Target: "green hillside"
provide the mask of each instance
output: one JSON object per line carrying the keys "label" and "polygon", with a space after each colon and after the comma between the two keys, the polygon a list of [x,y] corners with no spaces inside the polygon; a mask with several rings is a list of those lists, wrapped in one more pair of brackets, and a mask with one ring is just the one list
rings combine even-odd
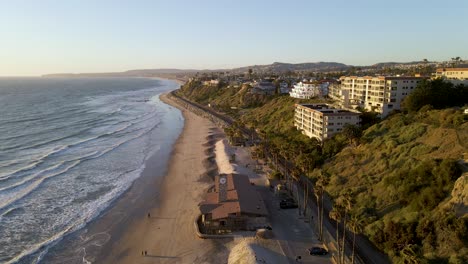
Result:
{"label": "green hillside", "polygon": [[432,260],[436,263],[443,263],[448,260],[466,259],[468,252],[467,248],[468,220],[467,216],[458,218],[453,210],[444,209],[443,204],[449,198],[455,182],[461,176],[461,169],[457,161],[461,160],[468,147],[468,124],[461,110],[446,109],[425,111],[423,108],[420,112],[405,115],[397,114],[365,130],[362,139],[363,143],[356,147],[346,147],[330,161],[323,165],[323,169],[331,175],[330,184],[325,188],[332,197],[338,198],[346,192],[350,193],[353,201],[350,214],[363,221],[364,233],[379,247],[391,256],[396,263],[403,260],[400,252],[405,245],[413,245],[415,252],[419,259]]}
{"label": "green hillside", "polygon": [[[195,82],[188,83],[179,91],[183,95],[202,104],[209,104],[239,120],[245,126],[257,129],[268,140],[268,147],[296,165],[294,174],[303,173],[315,181],[322,175],[329,177],[325,189],[338,206],[345,196],[351,210],[343,210],[349,219],[354,218],[359,222],[363,233],[378,247],[389,255],[394,263],[405,263],[410,257],[419,263],[468,263],[468,217],[466,204],[468,175],[461,172],[467,167],[461,164],[468,147],[468,117],[461,109],[447,108],[453,105],[462,105],[468,88],[459,86],[455,89],[440,80],[422,83],[406,103],[410,113],[397,113],[376,124],[375,116],[366,112],[363,119],[370,120],[359,138],[351,138],[345,131],[322,143],[303,135],[293,127],[294,103],[327,102],[322,100],[300,100],[284,96],[251,95],[249,86],[235,88],[222,85],[215,87],[207,87]],[[429,106],[424,106],[428,101],[441,110],[434,110]],[[455,94],[459,97],[454,103],[447,99]],[[465,197],[458,201],[453,197]],[[458,188],[453,189],[457,181]]]}

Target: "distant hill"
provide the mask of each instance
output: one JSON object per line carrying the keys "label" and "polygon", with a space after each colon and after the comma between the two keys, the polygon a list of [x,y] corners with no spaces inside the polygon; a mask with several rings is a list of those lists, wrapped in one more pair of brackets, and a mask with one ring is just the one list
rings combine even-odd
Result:
{"label": "distant hill", "polygon": [[[239,74],[248,72],[251,68],[254,72],[261,73],[284,73],[290,71],[316,72],[339,71],[347,70],[352,67],[359,67],[336,62],[325,62],[299,63],[295,64],[291,63],[273,62],[275,63],[264,65],[253,65],[230,69],[214,69],[210,70],[206,69],[143,69],[131,70],[120,72],[96,73],[60,73],[43,75],[43,77],[165,77],[168,75],[191,75],[196,73],[225,72],[230,72]],[[366,66],[358,66],[361,68],[372,68],[379,69],[387,67],[394,67],[400,65],[416,65],[424,62],[421,61],[415,61],[413,62],[384,62]]]}
{"label": "distant hill", "polygon": [[155,77],[167,74],[177,74],[192,73],[201,71],[208,72],[213,70],[206,70],[184,69],[140,69],[136,70],[130,70],[122,72],[95,73],[60,73],[43,75],[43,77]]}
{"label": "distant hill", "polygon": [[303,63],[295,64],[275,62],[275,63],[267,65],[256,65],[230,69],[216,69],[212,70],[202,69],[203,70],[195,69],[144,69],[130,70],[122,72],[92,73],[59,73],[42,75],[45,77],[158,77],[166,75],[183,74],[187,74],[199,72],[226,72],[228,71],[236,73],[243,73],[251,69],[256,72],[267,72],[280,73],[290,71],[319,71],[342,70],[349,68],[350,66],[341,63],[331,62]]}
{"label": "distant hill", "polygon": [[[415,65],[423,63],[423,61],[415,61],[411,62],[383,62],[374,64],[369,67],[378,68],[391,67],[399,65]],[[429,61],[428,63],[430,63]]]}
{"label": "distant hill", "polygon": [[352,66],[341,63],[333,62],[326,62],[304,63],[293,64],[289,63],[275,62],[273,64],[263,65],[256,65],[237,68],[231,70],[232,72],[239,73],[247,72],[251,68],[254,72],[266,72],[279,73],[291,71],[324,71],[341,70],[345,70]]}

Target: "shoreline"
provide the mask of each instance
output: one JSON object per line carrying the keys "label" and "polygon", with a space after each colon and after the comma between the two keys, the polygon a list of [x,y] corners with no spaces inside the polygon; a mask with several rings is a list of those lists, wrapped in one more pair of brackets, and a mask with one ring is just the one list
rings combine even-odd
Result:
{"label": "shoreline", "polygon": [[159,207],[161,194],[161,186],[170,165],[170,161],[179,138],[183,132],[185,120],[183,120],[182,113],[173,109],[173,107],[161,101],[159,97],[163,92],[156,95],[162,106],[161,110],[167,112],[161,120],[165,129],[157,133],[153,140],[157,140],[160,151],[156,151],[150,154],[144,162],[144,168],[139,177],[132,182],[130,186],[110,203],[94,218],[78,229],[66,235],[51,246],[43,256],[39,256],[44,263],[61,263],[65,262],[74,263],[103,263],[99,259],[107,254],[114,243],[119,241],[125,233],[127,227],[133,225],[141,216],[145,216],[150,209]]}

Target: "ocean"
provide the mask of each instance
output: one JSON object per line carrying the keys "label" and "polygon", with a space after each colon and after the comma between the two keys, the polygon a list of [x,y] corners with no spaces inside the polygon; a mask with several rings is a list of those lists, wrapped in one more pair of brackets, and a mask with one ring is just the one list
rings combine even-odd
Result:
{"label": "ocean", "polygon": [[183,117],[178,110],[159,101],[159,94],[178,88],[178,84],[173,81],[139,78],[0,78],[0,263],[41,263],[53,246],[59,248],[65,237],[83,228],[109,207],[118,197],[122,195],[141,174],[149,157],[158,154],[163,161],[161,166],[167,166],[172,146],[183,128]]}

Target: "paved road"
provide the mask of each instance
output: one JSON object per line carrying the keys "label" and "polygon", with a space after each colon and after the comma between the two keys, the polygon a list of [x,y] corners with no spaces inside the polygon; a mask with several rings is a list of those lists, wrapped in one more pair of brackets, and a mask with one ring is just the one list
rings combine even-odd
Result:
{"label": "paved road", "polygon": [[280,198],[275,196],[269,189],[268,187],[263,187],[260,191],[268,209],[270,214],[270,221],[275,237],[284,253],[293,264],[297,256],[301,256],[301,263],[308,263],[327,264],[332,263],[329,255],[325,256],[312,256],[307,253],[307,248],[318,246],[323,247],[323,246],[314,233],[309,225],[303,219],[299,217],[297,209],[280,209],[279,204]]}

